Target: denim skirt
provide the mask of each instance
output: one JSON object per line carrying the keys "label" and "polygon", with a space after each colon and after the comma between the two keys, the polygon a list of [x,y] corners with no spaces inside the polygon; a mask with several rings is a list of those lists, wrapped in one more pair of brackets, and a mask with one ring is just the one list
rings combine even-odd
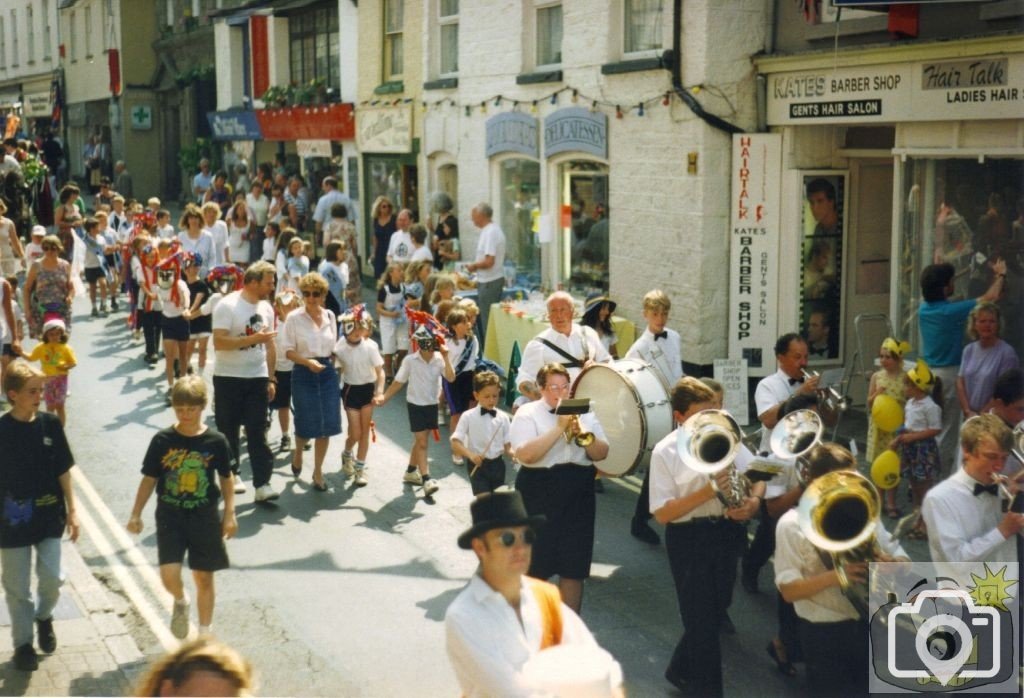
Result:
{"label": "denim skirt", "polygon": [[292,369],[291,386],[296,436],[304,439],[325,438],[341,433],[341,412],[339,378],[330,357],[318,357],[317,361],[326,366],[321,372],[315,373],[296,363]]}

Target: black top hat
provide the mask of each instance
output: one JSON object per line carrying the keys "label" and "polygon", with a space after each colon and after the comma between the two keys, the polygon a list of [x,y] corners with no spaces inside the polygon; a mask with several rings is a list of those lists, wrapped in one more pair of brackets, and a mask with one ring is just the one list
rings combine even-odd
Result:
{"label": "black top hat", "polygon": [[472,502],[471,509],[473,525],[458,537],[459,548],[471,549],[471,540],[494,528],[514,526],[528,526],[532,528],[538,528],[546,522],[546,517],[542,515],[529,516],[527,512],[520,493],[516,491],[494,492],[481,495]]}

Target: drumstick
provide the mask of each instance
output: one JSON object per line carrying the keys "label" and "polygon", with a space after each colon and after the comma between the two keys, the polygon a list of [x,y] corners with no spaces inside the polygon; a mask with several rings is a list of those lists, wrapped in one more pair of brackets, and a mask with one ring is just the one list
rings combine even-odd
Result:
{"label": "drumstick", "polygon": [[[499,426],[492,435],[482,450],[481,453],[485,456],[487,450],[493,441],[493,440],[501,430],[500,424]],[[474,466],[470,473],[470,478],[472,478],[478,470],[480,468],[480,464]]]}

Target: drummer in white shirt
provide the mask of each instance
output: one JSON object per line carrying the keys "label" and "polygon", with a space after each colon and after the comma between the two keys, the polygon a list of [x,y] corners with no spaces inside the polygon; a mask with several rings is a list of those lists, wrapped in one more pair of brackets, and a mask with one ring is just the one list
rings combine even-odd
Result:
{"label": "drummer in white shirt", "polygon": [[540,368],[549,363],[558,363],[567,369],[571,384],[582,370],[593,363],[606,363],[611,361],[611,356],[594,330],[573,322],[574,303],[571,295],[563,291],[556,291],[549,296],[546,302],[548,317],[551,327],[542,331],[526,344],[517,377],[519,392],[533,400],[542,397],[537,378]]}

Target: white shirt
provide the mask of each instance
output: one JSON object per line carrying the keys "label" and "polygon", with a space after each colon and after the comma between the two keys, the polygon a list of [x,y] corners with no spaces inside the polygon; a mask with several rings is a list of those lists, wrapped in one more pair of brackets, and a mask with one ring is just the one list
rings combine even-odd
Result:
{"label": "white shirt", "polygon": [[[278,333],[274,338],[276,350],[275,355],[275,372],[291,372],[294,367],[294,362],[286,358],[286,351],[284,345],[285,337],[282,331],[282,326],[279,322],[278,327]],[[293,314],[297,311],[292,311]]]}
{"label": "white shirt", "polygon": [[504,268],[506,241],[504,233],[496,223],[490,222],[481,230],[476,249],[475,262],[483,262],[487,256],[494,256],[494,263],[490,268],[480,269],[476,272],[477,283],[485,283],[504,278]]}
{"label": "white shirt", "polygon": [[[467,335],[465,339],[450,338],[446,342],[448,348],[449,360],[457,374],[461,372],[473,371],[476,367],[479,355],[479,344],[472,335]],[[463,360],[463,355],[467,350],[472,352],[460,370],[459,365]]]}
{"label": "white shirt", "polygon": [[256,197],[251,192],[246,195],[246,204],[249,210],[254,223],[261,228],[266,225],[269,208],[269,201],[267,197],[262,195]]}
{"label": "white shirt", "polygon": [[654,335],[649,329],[645,329],[641,336],[637,339],[627,352],[625,358],[642,360],[659,371],[670,389],[684,376],[681,358],[681,338],[678,332],[665,328],[668,337],[656,340]]}
{"label": "white shirt", "polygon": [[303,307],[295,310],[288,315],[284,324],[283,331],[285,338],[283,345],[285,352],[291,350],[296,352],[302,358],[319,358],[331,356],[337,341],[337,333],[334,315],[330,310],[322,309],[321,323],[319,327]]}
{"label": "white shirt", "polygon": [[163,226],[159,226],[157,229],[158,236],[162,239],[173,239],[176,233],[173,225],[169,224]]}
{"label": "white shirt", "polygon": [[275,262],[276,248],[277,243],[276,238],[265,238],[262,244],[262,260],[271,262]]}
{"label": "white shirt", "polygon": [[437,404],[444,367],[444,362],[439,352],[435,352],[429,362],[425,361],[419,352],[410,352],[403,360],[394,380],[401,383],[407,383],[407,403],[419,406],[428,406]]}
{"label": "white shirt", "polygon": [[231,263],[235,264],[244,265],[250,263],[250,246],[248,238],[249,230],[249,226],[241,227],[237,227],[232,223],[228,228],[228,253]]}
{"label": "white shirt", "polygon": [[386,257],[388,261],[407,262],[410,260],[413,250],[413,246],[411,236],[408,232],[399,229],[392,234],[389,243]]}
{"label": "white shirt", "polygon": [[907,431],[922,431],[930,429],[942,429],[942,410],[928,395],[921,399],[909,398],[906,402],[904,414],[904,424]]}
{"label": "white shirt", "polygon": [[[779,369],[774,373],[765,377],[759,382],[755,391],[755,399],[756,411],[759,419],[766,412],[776,405],[784,401],[794,394],[798,384],[790,384],[788,375]],[[760,451],[770,451],[770,430],[765,429],[762,435]]]}
{"label": "white shirt", "polygon": [[[519,408],[511,421],[509,441],[515,449],[549,431],[556,426],[558,416],[552,413],[552,408],[543,400],[537,400]],[[571,463],[588,467],[594,462],[586,455],[585,449],[560,437],[550,449],[537,461],[529,465],[523,464],[523,468],[550,468],[557,464],[566,464]],[[592,412],[580,415],[580,422],[584,431],[592,432],[597,439],[604,441],[606,436],[595,414]]]}
{"label": "white shirt", "polygon": [[374,340],[365,338],[355,345],[350,344],[345,337],[340,337],[334,348],[334,354],[337,358],[341,368],[340,374],[343,382],[347,385],[362,385],[375,383],[377,377],[376,368],[383,366],[384,362],[377,344]]}
{"label": "white shirt", "polygon": [[206,231],[210,233],[213,239],[213,260],[209,266],[215,266],[225,264],[225,250],[228,246],[228,232],[226,223],[222,220],[216,220],[212,226],[202,228]]}
{"label": "white shirt", "polygon": [[1005,538],[997,528],[1004,515],[1001,510],[1001,497],[984,493],[974,496],[975,479],[960,469],[928,491],[922,505],[922,514],[929,531],[929,547],[933,562],[1012,562],[1017,560],[1015,536]]}
{"label": "white shirt", "polygon": [[[790,583],[811,577],[826,571],[826,567],[817,549],[807,539],[799,527],[797,509],[790,509],[778,521],[776,532],[776,546],[774,560],[776,586]],[[819,592],[811,597],[795,601],[794,606],[797,615],[810,622],[826,623],[860,619],[860,614],[838,586],[832,586]],[[892,557],[908,557],[903,550],[879,521],[875,526],[875,535],[880,549]]]}
{"label": "white shirt", "polygon": [[413,250],[409,262],[423,261],[433,261],[433,254],[429,247],[425,244]]}
{"label": "white shirt", "polygon": [[[601,342],[599,337],[593,329],[573,323],[568,336],[549,327],[540,333],[526,345],[516,381],[520,384],[527,381],[536,382],[537,373],[548,362],[562,363],[568,360],[544,344],[541,340],[545,339],[577,359],[582,363],[589,359],[602,363],[610,361],[611,357]],[[567,367],[572,383],[583,368]]]}
{"label": "white shirt", "polygon": [[[230,337],[242,337],[249,336],[267,328],[275,327],[274,312],[272,306],[266,301],[261,300],[254,304],[250,303],[243,298],[240,290],[225,295],[215,307],[212,317],[212,330],[226,330]],[[268,374],[265,343],[260,343],[255,345],[229,350],[215,350],[214,376],[249,378],[267,378]]]}
{"label": "white shirt", "polygon": [[215,242],[210,232],[206,230],[200,230],[200,234],[196,239],[192,239],[185,229],[178,234],[178,239],[181,244],[182,250],[200,255],[202,259],[202,263],[200,267],[200,276],[205,277],[209,270],[220,263],[215,261]]}
{"label": "white shirt", "polygon": [[[698,472],[684,464],[678,454],[677,447],[677,428],[659,441],[652,451],[650,467],[650,486],[649,509],[652,513],[665,505],[669,501],[695,493],[707,487],[709,483],[709,476]],[[691,511],[673,520],[672,523],[682,523],[696,518],[724,516],[725,506],[716,497],[699,505]]]}
{"label": "white shirt", "polygon": [[335,203],[339,203],[346,206],[348,219],[354,223],[356,219],[352,204],[348,195],[336,189],[333,189],[323,194],[317,201],[313,216],[313,220],[325,226],[331,216],[331,209]]}
{"label": "white shirt", "polygon": [[[505,598],[475,574],[446,611],[445,619],[447,652],[464,696],[468,698],[484,696],[522,697],[538,695],[527,683],[521,673],[524,664],[540,651],[543,632],[543,620],[535,594],[524,578],[521,582],[519,616]],[[562,626],[561,644],[599,647],[581,619],[563,603],[560,607]],[[616,661],[610,669],[608,695],[623,682],[621,668]]]}
{"label": "white shirt", "polygon": [[163,316],[169,318],[174,318],[181,317],[184,311],[190,307],[191,303],[191,296],[187,284],[184,280],[179,279],[175,282],[178,288],[179,300],[177,306],[172,299],[172,288],[165,289],[158,285],[155,290],[161,302]]}
{"label": "white shirt", "polygon": [[25,256],[29,267],[34,262],[42,258],[43,252],[41,244],[34,242],[29,242],[25,247]]}
{"label": "white shirt", "polygon": [[469,450],[475,453],[482,453],[485,458],[491,459],[500,457],[504,452],[506,444],[510,443],[510,431],[511,421],[507,413],[498,409],[495,417],[483,414],[480,407],[474,407],[462,413],[455,431],[450,435],[450,441],[459,441]]}

